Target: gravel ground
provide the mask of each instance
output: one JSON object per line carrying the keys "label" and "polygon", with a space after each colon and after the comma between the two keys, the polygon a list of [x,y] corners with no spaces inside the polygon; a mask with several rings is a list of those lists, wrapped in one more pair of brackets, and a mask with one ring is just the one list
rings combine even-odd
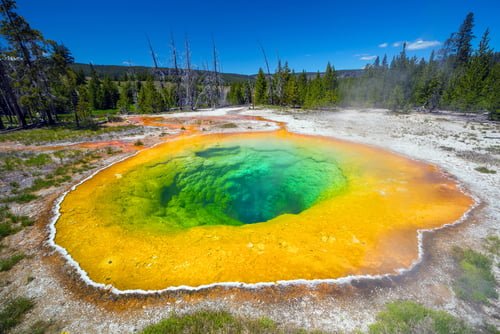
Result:
{"label": "gravel ground", "polygon": [[[414,270],[396,279],[362,280],[343,285],[325,284],[314,286],[274,286],[255,289],[225,288],[221,287],[192,292],[179,292],[148,296],[120,296],[87,287],[67,264],[46,242],[52,202],[66,189],[57,189],[46,195],[43,202],[36,202],[29,206],[17,208],[18,212],[37,217],[36,225],[6,239],[7,243],[31,255],[8,272],[0,273],[1,300],[16,296],[25,296],[36,299],[37,304],[19,330],[27,328],[37,320],[54,320],[56,328],[54,332],[66,331],[70,333],[132,333],[175,312],[182,313],[204,308],[229,310],[238,315],[254,317],[266,316],[280,323],[315,329],[350,332],[359,329],[364,331],[387,302],[400,299],[412,299],[434,308],[445,310],[473,324],[490,323],[500,327],[500,305],[471,306],[458,299],[451,288],[456,268],[450,254],[454,245],[481,250],[482,239],[489,235],[499,235],[500,195],[500,125],[449,113],[399,115],[380,110],[343,110],[332,112],[300,112],[286,113],[274,110],[225,109],[203,112],[201,116],[250,115],[285,123],[289,131],[334,137],[377,146],[414,158],[436,164],[459,180],[481,203],[463,223],[424,236],[423,246],[425,251],[423,260]],[[229,129],[212,126],[208,132],[249,130],[250,123],[237,123],[238,128]],[[252,130],[278,128],[273,122],[259,125],[257,121],[251,121]],[[153,128],[145,131],[146,138],[153,138],[161,133],[162,129]],[[497,174],[483,174],[474,169],[481,166],[496,170]],[[120,158],[112,157],[98,164],[104,166]],[[495,276],[500,279],[499,266],[495,265]],[[183,114],[169,114],[165,117],[183,117]],[[185,113],[186,117],[192,117],[195,113]]]}

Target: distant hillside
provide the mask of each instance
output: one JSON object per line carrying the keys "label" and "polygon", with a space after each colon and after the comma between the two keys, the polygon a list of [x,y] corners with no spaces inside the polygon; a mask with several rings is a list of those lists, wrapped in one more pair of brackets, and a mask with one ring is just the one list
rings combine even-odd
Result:
{"label": "distant hillside", "polygon": [[[151,67],[141,66],[134,66],[112,65],[92,65],[96,71],[100,76],[107,76],[115,80],[121,80],[127,75],[131,74],[141,76],[146,76],[151,73],[152,69]],[[245,81],[252,78],[251,76],[239,74],[227,73],[221,74],[224,81],[228,83]],[[88,77],[91,73],[91,67],[89,64],[75,63],[70,66],[76,71],[82,71]],[[160,70],[167,72],[170,68],[160,68]]]}
{"label": "distant hillside", "polygon": [[[127,75],[132,74],[141,77],[145,77],[152,72],[152,67],[140,66],[107,65],[93,65],[94,68],[101,77],[107,76],[115,80],[122,80]],[[249,75],[230,73],[222,73],[221,75],[225,83],[243,82],[249,80],[254,80],[257,75]],[[358,70],[337,70],[336,72],[339,78],[354,77],[360,77],[364,71],[360,69]],[[91,67],[89,64],[75,63],[70,66],[76,71],[82,71],[88,77],[91,73]],[[307,75],[311,78],[315,76],[317,72],[308,72]],[[167,72],[170,68],[160,68],[160,70]]]}
{"label": "distant hillside", "polygon": [[[360,69],[355,69],[351,70],[337,70],[335,71],[337,75],[338,78],[344,78],[359,77],[363,74],[364,70]],[[308,72],[307,74],[309,78],[314,78],[312,77],[316,76],[317,72]],[[321,75],[324,73],[320,73]]]}

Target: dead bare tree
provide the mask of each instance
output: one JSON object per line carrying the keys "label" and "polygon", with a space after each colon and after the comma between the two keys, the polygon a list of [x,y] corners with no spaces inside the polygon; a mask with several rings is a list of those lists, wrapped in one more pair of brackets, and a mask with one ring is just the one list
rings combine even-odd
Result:
{"label": "dead bare tree", "polygon": [[191,60],[191,53],[189,41],[186,36],[185,43],[185,50],[184,69],[182,79],[182,85],[183,83],[186,98],[185,101],[185,105],[189,106],[191,110],[196,110],[196,97],[197,93],[196,88],[196,80],[195,73],[193,70]]}
{"label": "dead bare tree", "polygon": [[[280,105],[284,105],[285,95],[285,85],[286,83],[284,75],[284,70],[280,56],[277,53],[278,65],[275,74],[274,82],[275,86],[275,92],[276,103]],[[285,68],[289,68],[286,62],[285,64]]]}
{"label": "dead bare tree", "polygon": [[253,108],[255,107],[254,102],[252,97],[252,93],[253,89],[252,84],[250,80],[247,80],[246,84],[245,82],[244,93],[245,104],[250,105],[251,103],[251,108]]}
{"label": "dead bare tree", "polygon": [[203,102],[207,105],[211,105],[213,98],[213,72],[209,68],[208,64],[204,62],[203,67],[199,81],[201,82],[202,86],[201,92],[197,96],[197,98],[195,103],[196,107]]}
{"label": "dead bare tree", "polygon": [[211,104],[214,109],[219,105],[221,96],[221,87],[223,83],[219,71],[220,73],[220,63],[216,46],[215,41],[212,36],[213,62],[213,91]]}
{"label": "dead bare tree", "polygon": [[196,99],[196,107],[202,102],[204,105],[209,106],[214,109],[218,107],[221,103],[222,91],[223,82],[220,74],[221,68],[217,50],[214,39],[212,38],[212,67],[211,69],[207,62],[203,64],[203,71],[197,71],[200,77],[197,82],[201,83],[201,91],[198,95]]}
{"label": "dead bare tree", "polygon": [[270,68],[267,56],[264,48],[261,43],[259,43],[265,62],[267,70],[268,76],[269,86],[268,84],[269,89],[268,94],[270,104],[273,105],[274,103],[274,94],[273,79],[270,70]]}
{"label": "dead bare tree", "polygon": [[147,38],[149,47],[154,66],[153,71],[153,76],[158,77],[160,82],[161,88],[165,87],[163,83],[165,78],[164,73],[160,68],[158,64],[158,59],[151,42],[148,36]]}
{"label": "dead bare tree", "polygon": [[178,63],[178,58],[176,46],[173,34],[171,31],[170,45],[171,57],[171,61],[172,65],[170,71],[170,75],[171,79],[174,83],[176,88],[175,95],[175,103],[182,111],[183,107],[182,98],[182,94],[181,75]]}

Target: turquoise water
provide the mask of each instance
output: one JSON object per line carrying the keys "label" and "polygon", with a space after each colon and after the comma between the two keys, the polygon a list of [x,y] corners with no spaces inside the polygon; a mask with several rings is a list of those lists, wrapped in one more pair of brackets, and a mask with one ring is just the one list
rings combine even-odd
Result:
{"label": "turquoise water", "polygon": [[281,141],[240,140],[222,145],[206,147],[161,161],[157,161],[141,166],[124,176],[119,183],[119,192],[121,199],[127,199],[122,209],[131,213],[139,207],[155,222],[174,228],[188,228],[201,225],[240,225],[264,222],[284,214],[297,214],[312,206],[320,200],[338,194],[346,185],[347,181],[335,160],[327,157],[322,152]]}

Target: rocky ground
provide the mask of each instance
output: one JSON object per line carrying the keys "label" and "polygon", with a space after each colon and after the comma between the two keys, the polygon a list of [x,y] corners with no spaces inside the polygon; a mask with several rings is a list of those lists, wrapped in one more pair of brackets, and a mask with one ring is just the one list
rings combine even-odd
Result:
{"label": "rocky ground", "polygon": [[[313,329],[348,332],[366,329],[387,302],[402,299],[411,299],[433,308],[445,310],[475,325],[487,322],[500,328],[500,306],[497,301],[487,306],[466,303],[455,295],[451,287],[456,273],[456,264],[451,255],[453,245],[481,250],[488,235],[500,236],[500,124],[488,122],[480,117],[472,118],[452,113],[426,114],[422,113],[396,114],[381,110],[344,110],[324,112],[296,112],[273,110],[252,110],[242,108],[163,115],[149,118],[130,115],[125,122],[141,126],[143,131],[125,132],[115,138],[104,138],[71,144],[74,149],[102,150],[77,173],[53,186],[39,190],[39,198],[27,204],[10,204],[13,213],[27,215],[36,220],[36,224],[4,239],[1,251],[3,255],[13,249],[23,252],[28,256],[10,270],[0,273],[0,299],[4,300],[18,296],[33,298],[38,303],[18,329],[23,331],[38,320],[50,321],[52,332],[87,333],[132,333],[175,312],[181,313],[201,309],[226,309],[237,315],[255,317],[266,316],[278,322]],[[190,134],[232,131],[274,130],[282,125],[294,132],[335,137],[376,146],[437,165],[455,177],[480,203],[463,223],[425,235],[423,246],[425,251],[423,261],[414,270],[395,279],[361,280],[342,285],[324,284],[320,285],[276,286],[255,289],[225,288],[219,287],[193,292],[179,292],[145,296],[121,296],[87,287],[66,262],[47,243],[47,228],[52,212],[53,201],[72,185],[83,179],[99,168],[130,155],[135,151],[181,134]],[[54,152],[68,146],[68,142],[29,147],[34,152]],[[8,191],[14,176],[19,184],[23,182],[23,175],[5,174],[0,183],[1,191]],[[1,152],[23,151],[23,146],[15,143],[1,142]],[[499,267],[497,258],[494,267],[496,279],[500,279]],[[481,167],[498,173],[484,173],[475,169]],[[116,151],[105,149],[112,146]],[[49,163],[46,172],[51,172]]]}

